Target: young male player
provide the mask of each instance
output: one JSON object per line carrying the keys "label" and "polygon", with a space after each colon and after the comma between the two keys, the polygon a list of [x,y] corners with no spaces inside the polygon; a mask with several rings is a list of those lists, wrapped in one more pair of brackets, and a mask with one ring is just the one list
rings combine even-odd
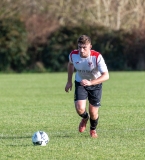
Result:
{"label": "young male player", "polygon": [[[77,50],[73,50],[69,55],[68,70],[68,79],[65,87],[65,91],[68,92],[72,89],[72,84],[73,86],[72,79],[73,73],[75,68],[76,72],[75,77],[75,92],[74,97],[76,112],[77,110],[78,115],[82,117],[82,119],[79,125],[79,132],[84,132],[86,128],[87,121],[90,119],[90,136],[93,138],[97,138],[98,136],[96,132],[96,128],[98,123],[99,116],[98,115],[98,111],[101,104],[100,104],[102,92],[102,82],[103,82],[109,79],[109,75],[107,67],[102,56],[99,52],[92,50],[91,39],[86,35],[81,35],[78,39],[78,48]],[[86,107],[86,102],[87,98],[89,102],[89,113],[87,112]]]}

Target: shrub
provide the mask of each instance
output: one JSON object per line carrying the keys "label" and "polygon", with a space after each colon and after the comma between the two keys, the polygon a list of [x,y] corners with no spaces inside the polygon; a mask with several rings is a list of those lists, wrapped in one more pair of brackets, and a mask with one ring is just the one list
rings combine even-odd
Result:
{"label": "shrub", "polygon": [[28,46],[27,41],[27,36],[23,22],[22,22],[18,19],[3,19],[1,20],[0,21],[0,70],[2,71],[13,70],[17,72],[21,72],[27,65],[28,59],[29,61],[29,57],[27,54],[27,50]]}
{"label": "shrub", "polygon": [[77,40],[80,35],[85,34],[89,35],[90,36],[92,40],[93,48],[101,53],[105,59],[109,69],[112,70],[123,70],[125,67],[127,62],[126,61],[124,54],[124,45],[125,47],[124,39],[126,34],[125,33],[121,31],[119,32],[111,31],[108,29],[99,26],[97,27],[83,26],[81,27],[64,27],[60,28],[57,32],[53,33],[49,38],[49,41],[47,45],[43,48],[42,53],[42,60],[44,64],[45,67],[48,68],[53,71],[66,71],[66,68],[68,60],[68,56],[71,51],[72,50],[77,48]]}

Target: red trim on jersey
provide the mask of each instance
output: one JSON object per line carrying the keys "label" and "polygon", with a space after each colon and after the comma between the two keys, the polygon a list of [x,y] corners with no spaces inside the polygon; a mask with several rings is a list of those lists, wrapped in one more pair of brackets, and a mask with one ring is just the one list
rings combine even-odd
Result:
{"label": "red trim on jersey", "polygon": [[95,56],[96,58],[96,63],[97,65],[97,61],[99,54],[100,56],[100,53],[94,50],[91,50],[91,56]]}
{"label": "red trim on jersey", "polygon": [[79,54],[79,51],[77,50],[73,50],[70,54],[71,61],[73,62],[72,58],[72,54]]}
{"label": "red trim on jersey", "polygon": [[[91,52],[90,56],[95,56],[96,58],[96,62],[97,64],[98,55],[99,57],[100,53],[94,50],[91,50]],[[79,54],[79,51],[77,50],[73,50],[70,54],[71,61],[73,62],[72,57],[73,54]]]}
{"label": "red trim on jersey", "polygon": [[94,50],[91,50],[91,56],[96,56],[97,59],[98,57],[100,54],[100,53]]}

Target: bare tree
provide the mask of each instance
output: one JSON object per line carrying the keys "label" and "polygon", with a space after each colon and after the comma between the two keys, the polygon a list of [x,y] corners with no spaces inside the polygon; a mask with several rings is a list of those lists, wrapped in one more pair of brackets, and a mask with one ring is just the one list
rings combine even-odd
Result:
{"label": "bare tree", "polygon": [[40,14],[45,15],[48,19],[52,18],[60,23],[60,25],[78,25],[82,24],[99,25],[97,24],[104,26],[114,29],[118,30],[122,28],[128,30],[133,27],[140,27],[140,23],[144,21],[145,19],[144,15],[145,9],[145,1],[143,0],[89,0],[91,1],[85,0],[82,1],[74,0],[24,0],[26,1],[20,0],[1,0],[0,7],[0,18],[18,16],[22,17],[28,15],[28,17],[34,15],[34,14],[38,15]]}

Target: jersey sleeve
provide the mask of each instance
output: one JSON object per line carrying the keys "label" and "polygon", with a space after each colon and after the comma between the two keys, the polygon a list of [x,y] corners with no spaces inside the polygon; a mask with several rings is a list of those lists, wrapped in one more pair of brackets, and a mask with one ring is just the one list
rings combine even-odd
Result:
{"label": "jersey sleeve", "polygon": [[98,57],[97,61],[98,67],[98,69],[101,73],[108,72],[108,69],[103,57],[102,57],[101,53]]}

